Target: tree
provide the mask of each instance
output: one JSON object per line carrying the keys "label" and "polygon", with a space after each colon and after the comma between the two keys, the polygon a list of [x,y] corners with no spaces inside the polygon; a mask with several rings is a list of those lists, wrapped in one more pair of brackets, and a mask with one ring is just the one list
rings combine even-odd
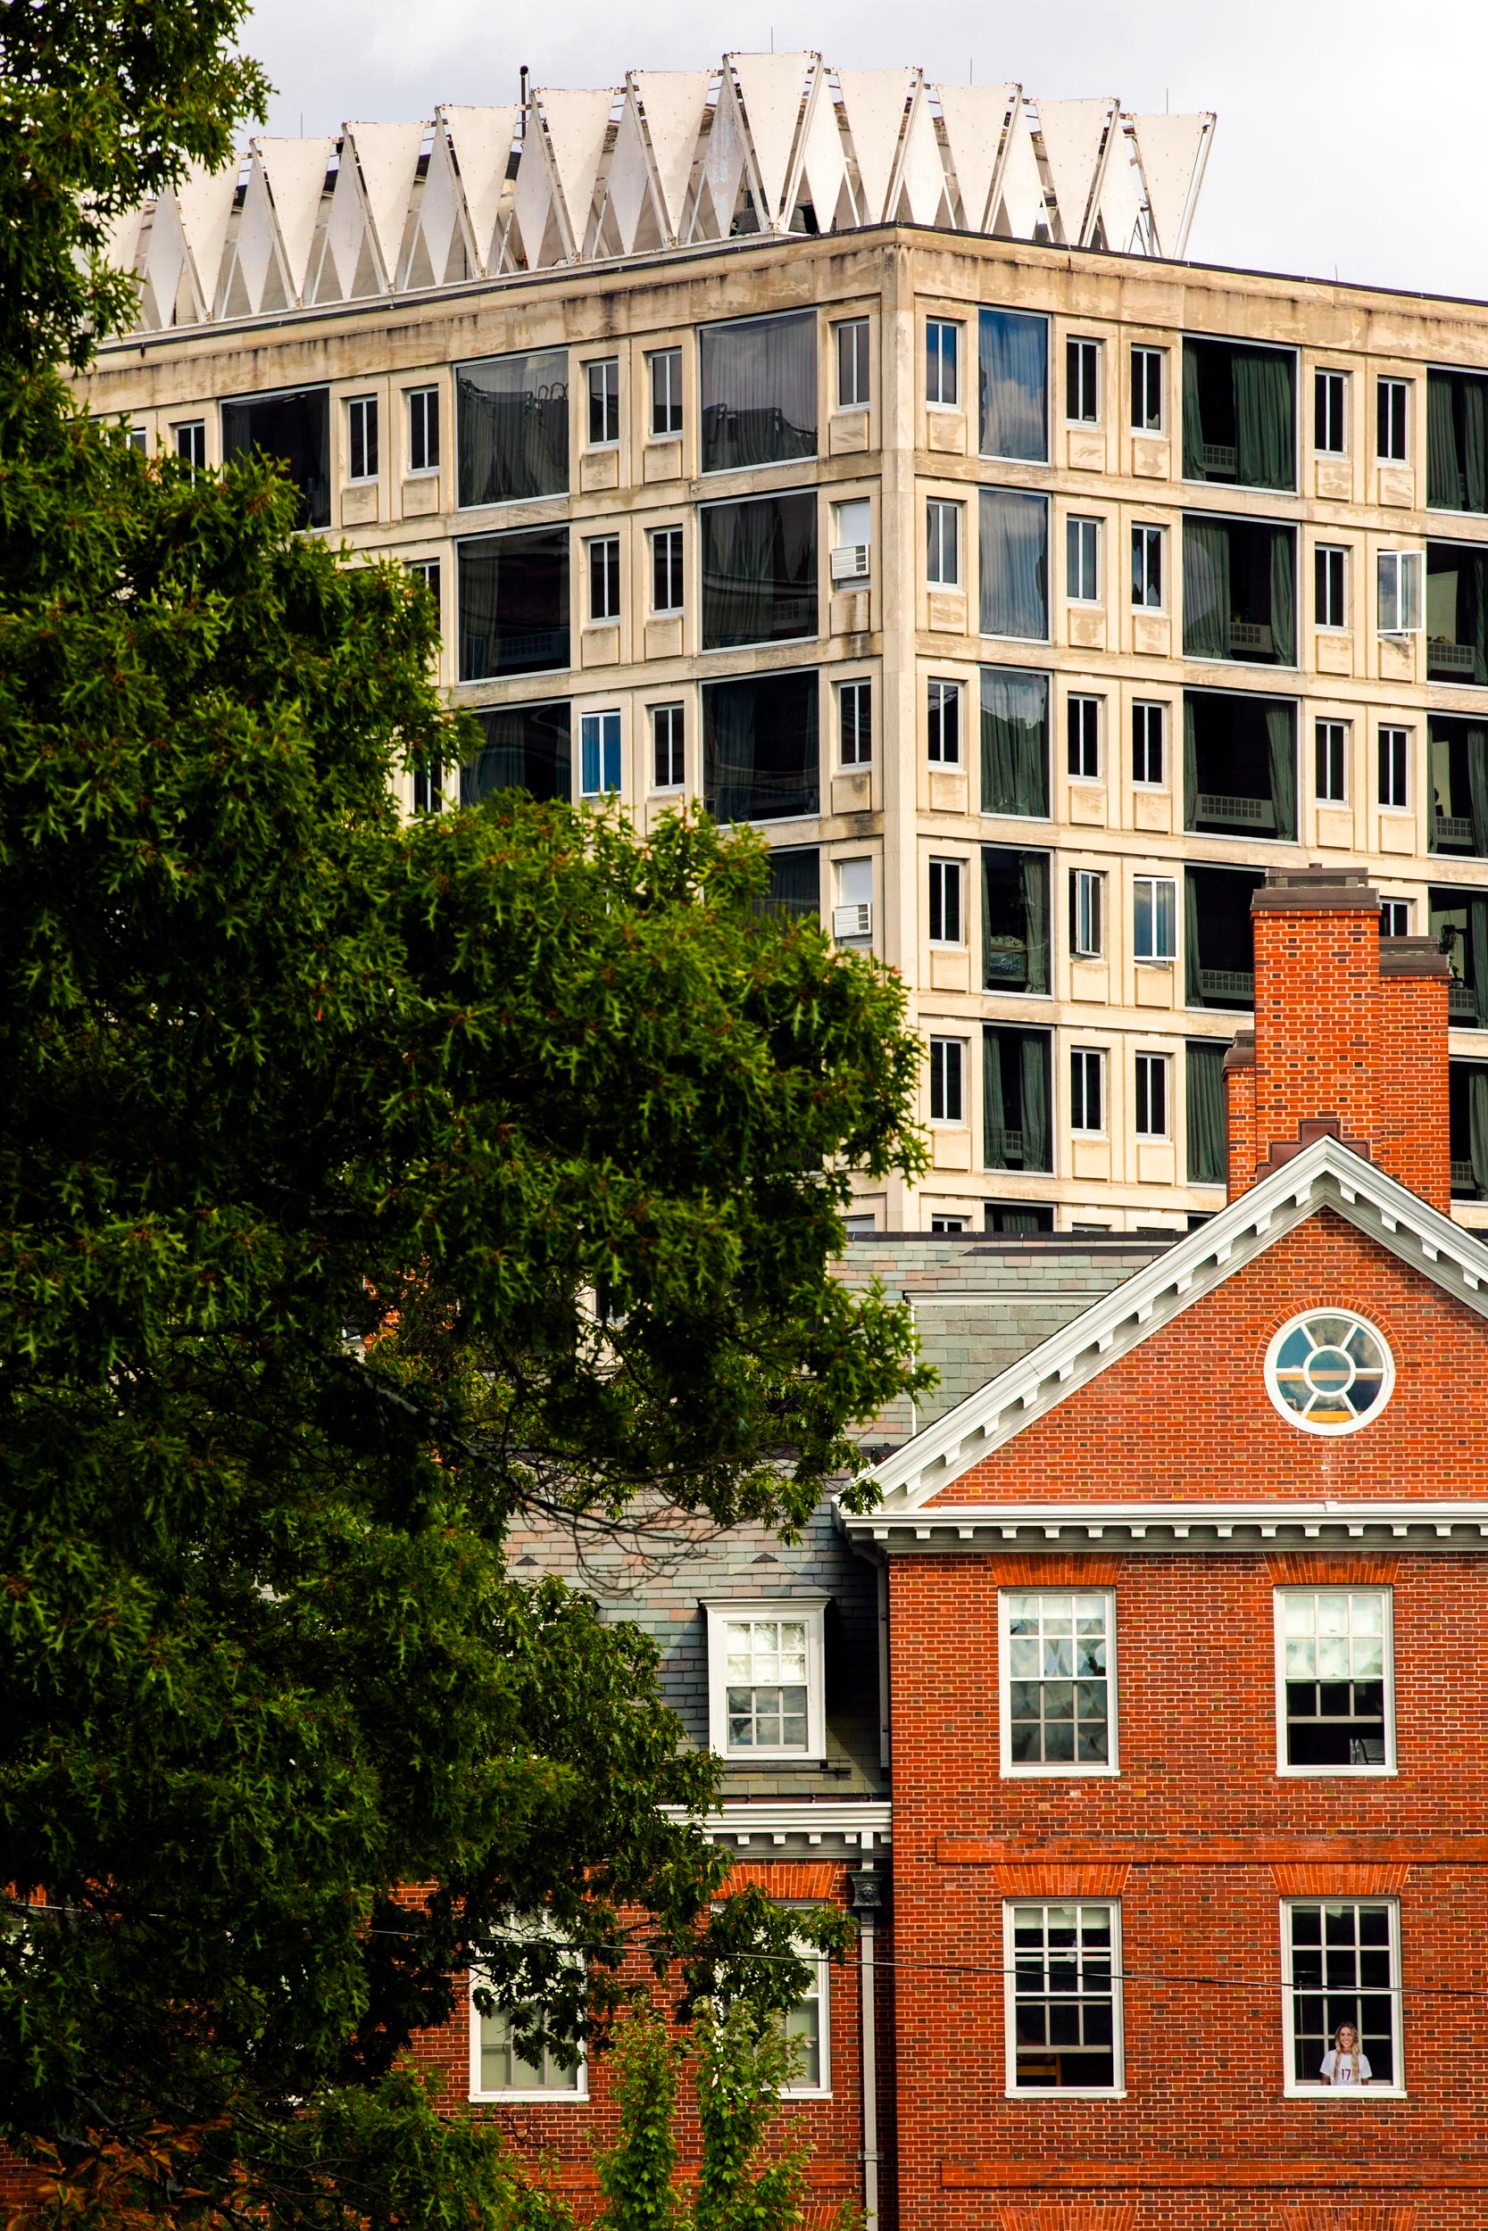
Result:
{"label": "tree", "polygon": [[37,9],[0,8],[4,136],[32,182],[0,227],[0,1075],[0,1882],[15,1886],[0,1947],[0,2134],[52,2149],[75,2197],[87,2162],[175,2163],[129,2202],[182,2223],[240,2201],[271,2221],[323,2224],[338,2199],[303,2148],[340,2113],[408,2134],[393,2069],[411,2031],[445,2017],[466,1964],[561,2038],[605,2014],[636,1936],[701,1992],[720,1980],[765,2001],[799,1986],[783,1918],[755,1899],[709,1914],[723,1861],[689,1823],[714,1786],[659,1701],[651,1643],[552,1583],[520,1586],[503,1552],[517,1517],[613,1526],[661,1498],[725,1524],[746,1514],[789,1528],[857,1458],[846,1427],[919,1380],[905,1314],[830,1278],[851,1171],[917,1167],[910,1115],[916,1060],[897,981],[766,908],[759,846],[679,818],[650,833],[515,797],[401,828],[391,786],[401,765],[459,758],[469,739],[428,682],[432,605],[395,567],[353,567],[293,532],[294,494],[262,463],[197,477],[77,418],[45,355],[80,357],[114,297],[68,275],[84,197],[158,186],[183,154],[221,151],[256,75],[221,55],[239,7],[191,0]]}

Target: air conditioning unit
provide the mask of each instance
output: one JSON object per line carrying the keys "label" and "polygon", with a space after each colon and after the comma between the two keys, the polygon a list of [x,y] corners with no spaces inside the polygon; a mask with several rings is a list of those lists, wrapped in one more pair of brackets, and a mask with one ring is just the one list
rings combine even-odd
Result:
{"label": "air conditioning unit", "polygon": [[831,578],[834,583],[868,581],[870,570],[870,550],[867,544],[844,545],[831,552]]}
{"label": "air conditioning unit", "polygon": [[839,940],[866,938],[872,934],[872,902],[857,902],[835,905],[833,913],[833,936]]}

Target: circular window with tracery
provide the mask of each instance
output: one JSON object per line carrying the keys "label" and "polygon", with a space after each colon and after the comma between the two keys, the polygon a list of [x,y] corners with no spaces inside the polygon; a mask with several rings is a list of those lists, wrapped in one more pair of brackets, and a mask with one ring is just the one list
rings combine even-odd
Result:
{"label": "circular window with tracery", "polygon": [[1394,1364],[1388,1345],[1375,1327],[1353,1312],[1316,1309],[1293,1318],[1276,1333],[1267,1352],[1265,1375],[1268,1394],[1283,1417],[1304,1431],[1335,1437],[1356,1431],[1380,1414],[1393,1388]]}

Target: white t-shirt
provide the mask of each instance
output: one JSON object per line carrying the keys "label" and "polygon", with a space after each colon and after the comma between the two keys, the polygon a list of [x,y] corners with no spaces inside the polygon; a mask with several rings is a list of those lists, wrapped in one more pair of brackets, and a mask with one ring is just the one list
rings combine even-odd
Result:
{"label": "white t-shirt", "polygon": [[1321,2077],[1336,2086],[1350,2085],[1357,2081],[1366,2082],[1370,2080],[1372,2073],[1369,2061],[1361,2052],[1357,2055],[1341,2054],[1331,2047],[1325,2055],[1321,2065]]}

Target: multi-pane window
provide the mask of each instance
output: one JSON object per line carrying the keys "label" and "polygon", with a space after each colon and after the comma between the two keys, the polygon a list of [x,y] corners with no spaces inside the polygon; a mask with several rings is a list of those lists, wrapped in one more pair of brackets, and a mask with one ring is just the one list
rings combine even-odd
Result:
{"label": "multi-pane window", "polygon": [[1162,787],[1165,782],[1165,752],[1166,705],[1157,701],[1136,701],[1133,706],[1132,731],[1132,779],[1135,784],[1150,787]]}
{"label": "multi-pane window", "polygon": [[1382,938],[1401,938],[1411,936],[1411,901],[1403,899],[1383,899],[1381,903],[1380,934]]}
{"label": "multi-pane window", "polygon": [[1348,725],[1341,721],[1320,719],[1315,724],[1315,778],[1316,798],[1319,803],[1345,804],[1347,797],[1347,759]]}
{"label": "multi-pane window", "polygon": [[650,431],[652,438],[672,438],[681,434],[683,422],[682,355],[679,347],[652,352],[647,358],[650,395]]}
{"label": "multi-pane window", "polygon": [[1009,2092],[1113,2093],[1122,2090],[1119,1906],[1110,1900],[1017,1901],[1005,1906],[1007,2085]]}
{"label": "multi-pane window", "polygon": [[1101,344],[1093,338],[1070,338],[1066,344],[1066,420],[1073,424],[1098,424],[1100,416],[1100,388]]}
{"label": "multi-pane window", "polygon": [[410,390],[407,394],[408,436],[408,469],[412,475],[436,471],[440,462],[440,436],[439,391],[437,387],[429,386]]}
{"label": "multi-pane window", "polygon": [[618,442],[620,422],[619,379],[619,360],[613,357],[590,362],[586,367],[587,415],[587,442],[590,447],[612,446]]}
{"label": "multi-pane window", "polygon": [[[500,2007],[484,2014],[472,2003],[472,2096],[476,2099],[538,2097],[583,2099],[587,2091],[587,2070],[582,2056],[567,2067],[547,2046],[534,2048],[531,2059],[519,2052],[514,2039],[514,2015]],[[472,1981],[478,1990],[481,1981],[477,1975]]]}
{"label": "multi-pane window", "polygon": [[1344,630],[1347,626],[1347,549],[1343,546],[1320,544],[1315,551],[1315,585],[1316,625],[1321,629]]}
{"label": "multi-pane window", "polygon": [[176,424],[172,429],[176,455],[190,468],[192,475],[206,468],[205,422],[201,419]]}
{"label": "multi-pane window", "polygon": [[1132,604],[1135,609],[1161,609],[1163,604],[1163,551],[1165,532],[1160,526],[1139,523],[1132,528]]}
{"label": "multi-pane window", "polygon": [[1131,352],[1131,425],[1134,432],[1161,434],[1164,426],[1164,370],[1165,350],[1136,345]]}
{"label": "multi-pane window", "polygon": [[685,782],[685,731],[684,706],[679,702],[651,707],[651,726],[653,749],[653,787],[658,790],[681,789]]}
{"label": "multi-pane window", "polygon": [[945,320],[929,319],[926,328],[927,402],[932,405],[955,406],[959,405],[959,323]]}
{"label": "multi-pane window", "polygon": [[1067,733],[1068,773],[1072,779],[1095,782],[1100,777],[1101,698],[1083,693],[1072,693],[1067,702]]}
{"label": "multi-pane window", "polygon": [[619,792],[621,779],[621,714],[616,708],[582,715],[580,723],[580,792],[585,798]]}
{"label": "multi-pane window", "polygon": [[706,1607],[709,1625],[710,1735],[713,1747],[725,1756],[821,1756],[824,1742],[821,1655],[823,1610],[820,1602],[786,1601],[748,1605],[711,1604]]}
{"label": "multi-pane window", "polygon": [[1139,961],[1172,961],[1176,955],[1176,881],[1169,877],[1136,876],[1133,883],[1133,955]]}
{"label": "multi-pane window", "polygon": [[684,602],[683,548],[683,529],[679,525],[653,531],[650,537],[652,562],[652,611],[658,614],[672,614],[682,611]]}
{"label": "multi-pane window", "polygon": [[865,317],[838,323],[834,328],[836,357],[837,401],[839,408],[865,407],[870,400],[869,372],[869,322]]}
{"label": "multi-pane window", "polygon": [[1170,1057],[1165,1054],[1139,1050],[1135,1057],[1134,1086],[1134,1128],[1138,1139],[1161,1140],[1169,1137],[1169,1105]]}
{"label": "multi-pane window", "polygon": [[955,1038],[931,1036],[930,1041],[930,1090],[932,1122],[959,1125],[965,1121],[964,1101],[965,1041]]}
{"label": "multi-pane window", "polygon": [[1105,1053],[1098,1049],[1078,1047],[1071,1050],[1071,1130],[1080,1134],[1103,1134],[1105,1127],[1104,1085]]}
{"label": "multi-pane window", "polygon": [[353,483],[375,480],[378,475],[378,421],[377,400],[375,396],[352,397],[347,404],[348,438],[348,477]]}
{"label": "multi-pane window", "polygon": [[1378,802],[1381,807],[1393,810],[1408,810],[1410,805],[1409,784],[1409,729],[1400,726],[1384,725],[1378,730]]}
{"label": "multi-pane window", "polygon": [[1335,370],[1318,370],[1315,375],[1314,410],[1314,447],[1319,454],[1344,455],[1347,449],[1347,407],[1348,374]]}
{"label": "multi-pane window", "polygon": [[1380,462],[1405,463],[1408,457],[1408,431],[1407,418],[1409,382],[1396,378],[1380,378],[1377,383],[1377,455]]}
{"label": "multi-pane window", "polygon": [[960,586],[960,523],[962,507],[959,503],[933,498],[927,501],[927,580],[931,586],[956,587]]}
{"label": "multi-pane window", "polygon": [[620,545],[618,535],[591,538],[587,544],[590,621],[606,623],[618,621],[620,614]]}
{"label": "multi-pane window", "polygon": [[803,1994],[783,2016],[781,2027],[795,2054],[794,2068],[782,2088],[787,2097],[827,2095],[831,2087],[830,2063],[828,1966],[827,1955],[799,1940],[793,1947],[810,1974]]}
{"label": "multi-pane window", "polygon": [[1393,1735],[1390,1591],[1383,1587],[1351,1588],[1286,1588],[1276,1592],[1278,1675],[1279,1768],[1317,1772],[1388,1771],[1393,1767]]}
{"label": "multi-pane window", "polygon": [[959,860],[932,858],[928,865],[928,909],[930,942],[939,944],[960,945],[963,941],[963,888],[964,864]]}
{"label": "multi-pane window", "polygon": [[961,714],[962,684],[954,680],[931,678],[928,683],[928,758],[933,765],[956,766],[961,765]]}
{"label": "multi-pane window", "polygon": [[962,1233],[967,1229],[967,1221],[965,1217],[946,1214],[932,1214],[930,1224],[931,1235],[954,1235]]}
{"label": "multi-pane window", "polygon": [[1102,1590],[1038,1589],[1002,1591],[1002,1769],[1005,1774],[1059,1775],[1082,1772],[1114,1772],[1116,1765],[1114,1674],[1114,1593]]}
{"label": "multi-pane window", "polygon": [[869,766],[872,760],[872,693],[870,679],[863,677],[844,682],[837,687],[839,762],[844,768]]}
{"label": "multi-pane window", "polygon": [[1098,518],[1072,515],[1067,521],[1067,596],[1071,602],[1099,603],[1100,598],[1100,550],[1101,524]]}
{"label": "multi-pane window", "polygon": [[1377,552],[1377,627],[1380,634],[1390,636],[1420,632],[1422,625],[1424,565],[1420,550],[1389,550]]}
{"label": "multi-pane window", "polygon": [[1100,871],[1077,869],[1070,873],[1071,943],[1074,956],[1084,958],[1098,957],[1103,953],[1105,877]]}
{"label": "multi-pane window", "polygon": [[1287,2092],[1348,2091],[1359,2097],[1367,2091],[1399,2091],[1402,2081],[1398,1908],[1394,1899],[1297,1899],[1285,1901],[1282,1909],[1286,2020]]}

